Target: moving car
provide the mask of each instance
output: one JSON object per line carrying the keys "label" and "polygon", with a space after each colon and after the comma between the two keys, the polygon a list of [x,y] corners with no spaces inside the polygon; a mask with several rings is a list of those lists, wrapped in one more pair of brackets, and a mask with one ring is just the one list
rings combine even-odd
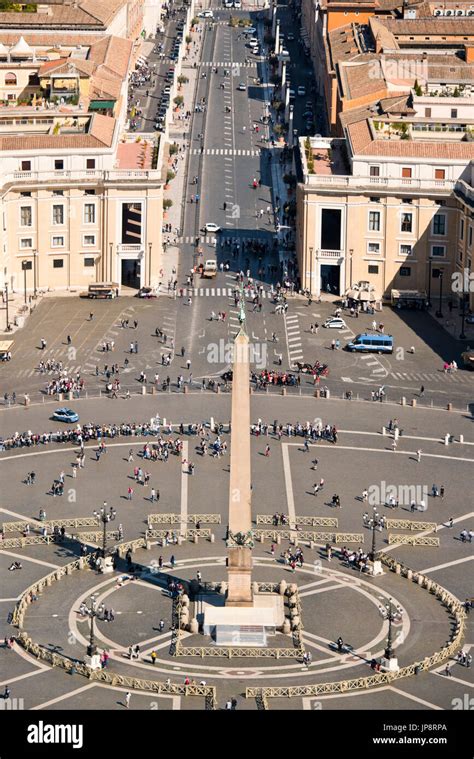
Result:
{"label": "moving car", "polygon": [[201,278],[214,278],[217,274],[217,261],[214,259],[210,259],[205,261],[205,263],[201,271]]}
{"label": "moving car", "polygon": [[289,96],[290,100],[294,100],[295,98],[295,90],[291,88],[289,90]]}
{"label": "moving car", "polygon": [[214,15],[212,10],[205,10],[197,14],[198,18],[214,18]]}
{"label": "moving car", "polygon": [[295,38],[294,34],[290,32],[290,33],[287,34],[287,40],[290,41],[294,41],[295,39]]}
{"label": "moving car", "polygon": [[64,407],[55,410],[52,416],[53,420],[60,421],[67,423],[74,423],[79,421],[79,415],[71,409]]}
{"label": "moving car", "polygon": [[393,338],[391,335],[377,334],[370,334],[364,333],[356,336],[353,341],[349,342],[346,347],[348,351],[355,352],[365,352],[388,353],[393,353]]}
{"label": "moving car", "polygon": [[244,33],[246,36],[250,34],[252,35],[256,34],[257,30],[255,27],[251,26],[244,28]]}
{"label": "moving car", "polygon": [[246,91],[247,88],[245,83],[242,82],[238,85],[237,89],[240,91]]}
{"label": "moving car", "polygon": [[207,232],[216,233],[221,231],[221,227],[218,225],[214,223],[206,223],[204,227],[203,226],[202,231]]}
{"label": "moving car", "polygon": [[282,47],[280,51],[280,55],[283,57],[289,58],[290,56],[289,52],[286,47]]}
{"label": "moving car", "polygon": [[338,317],[330,317],[324,322],[323,327],[327,328],[331,328],[340,329],[346,328],[346,324],[344,320],[342,318]]}
{"label": "moving car", "polygon": [[297,90],[298,96],[305,96],[306,94],[306,90],[305,86],[301,85],[299,85]]}

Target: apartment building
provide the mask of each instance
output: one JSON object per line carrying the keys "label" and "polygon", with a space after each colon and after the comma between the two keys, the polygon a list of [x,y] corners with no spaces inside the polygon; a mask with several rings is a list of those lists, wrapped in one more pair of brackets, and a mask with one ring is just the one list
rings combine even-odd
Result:
{"label": "apartment building", "polygon": [[327,291],[343,295],[357,281],[368,281],[374,288],[377,299],[389,300],[393,289],[423,292],[432,298],[444,281],[444,296],[461,296],[451,290],[453,273],[471,268],[473,237],[473,183],[474,142],[469,138],[474,121],[467,122],[462,132],[459,124],[446,123],[444,130],[435,131],[425,117],[420,120],[412,113],[401,122],[390,113],[381,113],[375,118],[362,110],[345,121],[343,138],[300,138],[301,172],[297,190],[297,255],[303,286],[316,294]]}
{"label": "apartment building", "polygon": [[133,47],[131,40],[109,36],[96,39],[87,45],[78,45],[76,36],[69,44],[63,39],[60,49],[45,44],[31,45],[21,38],[9,47],[0,33],[0,89],[3,93],[3,105],[0,109],[0,176],[2,225],[0,231],[0,287],[8,286],[11,291],[25,288],[29,294],[42,289],[83,290],[94,281],[113,281],[132,288],[158,283],[162,252],[161,229],[164,183],[162,173],[164,143],[152,135],[142,138],[127,134],[125,128],[128,76]]}

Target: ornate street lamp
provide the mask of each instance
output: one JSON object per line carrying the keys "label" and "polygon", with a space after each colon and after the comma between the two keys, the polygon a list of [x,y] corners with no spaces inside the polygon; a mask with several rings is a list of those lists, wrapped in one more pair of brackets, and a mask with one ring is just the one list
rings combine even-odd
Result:
{"label": "ornate street lamp", "polygon": [[443,276],[444,272],[441,268],[439,271],[439,307],[437,312],[436,313],[436,317],[439,318],[443,318],[442,305],[443,283]]}
{"label": "ornate street lamp", "polygon": [[111,506],[109,511],[107,511],[107,505],[104,501],[104,506],[98,511],[94,511],[93,514],[100,524],[101,521],[103,526],[102,549],[102,556],[105,560],[106,553],[107,537],[106,529],[106,525],[111,521],[115,520],[117,512]]}
{"label": "ornate street lamp", "polygon": [[378,554],[376,548],[376,529],[378,525],[378,519],[379,515],[377,511],[375,505],[373,508],[373,516],[369,521],[369,525],[372,531],[372,544],[371,548],[370,557],[371,561],[374,562],[378,559]]}
{"label": "ornate street lamp", "polygon": [[95,644],[95,638],[94,619],[98,616],[97,605],[97,594],[95,594],[90,596],[90,607],[86,603],[84,610],[91,620],[90,629],[89,644],[87,648],[87,655],[90,657],[94,656],[97,652],[97,647]]}
{"label": "ornate street lamp", "polygon": [[403,611],[398,605],[398,607],[393,603],[392,598],[390,598],[379,607],[379,610],[383,619],[388,621],[389,624],[388,629],[387,642],[384,654],[386,660],[388,661],[396,659],[393,648],[393,634],[392,625],[394,622],[398,622],[402,619]]}

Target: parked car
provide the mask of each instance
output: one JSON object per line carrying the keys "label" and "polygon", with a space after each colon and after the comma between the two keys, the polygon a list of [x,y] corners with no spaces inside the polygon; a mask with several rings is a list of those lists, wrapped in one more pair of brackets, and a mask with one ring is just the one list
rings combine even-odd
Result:
{"label": "parked car", "polygon": [[237,89],[240,91],[246,91],[247,87],[245,83],[242,82],[238,85]]}
{"label": "parked car", "polygon": [[156,290],[150,287],[141,287],[138,293],[138,297],[146,299],[155,298],[157,297],[157,293]]}
{"label": "parked car", "polygon": [[198,18],[214,18],[214,15],[212,10],[204,10],[197,14]]}
{"label": "parked car", "polygon": [[324,322],[323,327],[327,328],[342,329],[346,328],[346,323],[342,318],[338,317],[330,317]]}
{"label": "parked car", "polygon": [[305,96],[306,94],[306,87],[302,85],[300,85],[297,90],[298,96]]}
{"label": "parked car", "polygon": [[66,407],[62,407],[55,410],[53,414],[52,413],[52,418],[57,421],[61,421],[67,423],[74,423],[79,421],[79,415],[74,411]]}
{"label": "parked car", "polygon": [[287,40],[290,41],[294,41],[295,39],[295,37],[293,33],[291,32],[287,34]]}

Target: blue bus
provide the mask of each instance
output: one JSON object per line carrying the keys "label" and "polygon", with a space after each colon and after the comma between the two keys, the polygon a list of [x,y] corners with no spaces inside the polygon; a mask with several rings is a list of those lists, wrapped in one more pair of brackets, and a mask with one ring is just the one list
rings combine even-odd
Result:
{"label": "blue bus", "polygon": [[370,334],[364,333],[356,336],[353,341],[348,343],[346,347],[348,351],[364,352],[393,353],[393,338],[391,335],[377,334]]}

